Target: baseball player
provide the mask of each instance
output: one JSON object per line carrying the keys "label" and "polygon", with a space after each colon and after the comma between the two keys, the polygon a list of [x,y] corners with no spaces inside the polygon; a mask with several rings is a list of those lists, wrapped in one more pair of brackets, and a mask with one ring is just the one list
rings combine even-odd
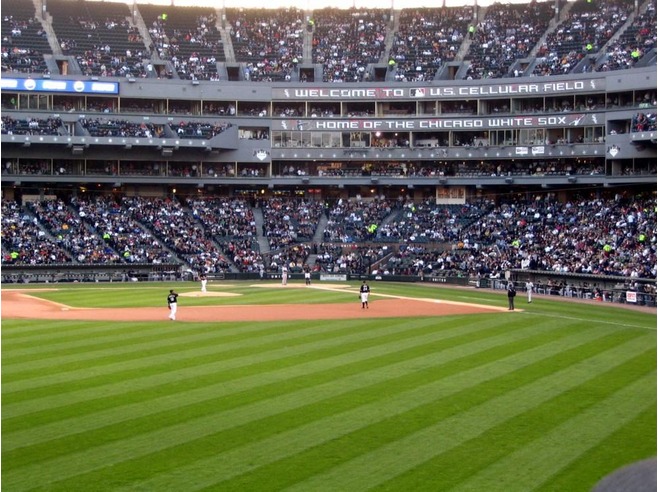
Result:
{"label": "baseball player", "polygon": [[288,275],[288,269],[286,265],[283,265],[282,268],[282,285],[287,285]]}
{"label": "baseball player", "polygon": [[360,287],[360,292],[359,297],[362,305],[362,309],[369,309],[368,301],[370,290],[370,288],[366,281],[364,280],[362,285]]}
{"label": "baseball player", "polygon": [[176,320],[177,306],[177,299],[178,295],[172,288],[167,297],[167,301],[170,312],[169,317],[170,320]]}
{"label": "baseball player", "polygon": [[205,293],[206,291],[207,293],[207,277],[205,274],[201,274],[199,277],[201,284],[201,292]]}
{"label": "baseball player", "polygon": [[532,295],[534,287],[533,281],[529,280],[528,280],[525,285],[527,293],[527,301],[528,303],[532,303]]}
{"label": "baseball player", "polygon": [[311,284],[311,274],[310,270],[306,269],[304,273],[305,283],[308,286],[312,285]]}

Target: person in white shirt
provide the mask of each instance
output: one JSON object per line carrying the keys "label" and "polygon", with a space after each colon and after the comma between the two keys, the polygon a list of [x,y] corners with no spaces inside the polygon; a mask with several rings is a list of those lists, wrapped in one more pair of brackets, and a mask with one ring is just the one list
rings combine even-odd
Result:
{"label": "person in white shirt", "polygon": [[528,303],[531,303],[532,301],[532,295],[534,287],[534,285],[532,281],[530,280],[528,280],[525,285],[527,293],[527,297]]}

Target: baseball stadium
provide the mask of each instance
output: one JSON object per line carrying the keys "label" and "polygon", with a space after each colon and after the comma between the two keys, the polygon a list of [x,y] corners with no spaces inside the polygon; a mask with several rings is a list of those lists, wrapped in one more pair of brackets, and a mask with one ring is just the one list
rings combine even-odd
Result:
{"label": "baseball stadium", "polygon": [[656,490],[657,412],[656,348],[657,138],[656,0],[591,0],[419,5],[294,4],[257,6],[197,1],[2,0],[1,156],[2,488],[8,491],[186,491],[604,492]]}

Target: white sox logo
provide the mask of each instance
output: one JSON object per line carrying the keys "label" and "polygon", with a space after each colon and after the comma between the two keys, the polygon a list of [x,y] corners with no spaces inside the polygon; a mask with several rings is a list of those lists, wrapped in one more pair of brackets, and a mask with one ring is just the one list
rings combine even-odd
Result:
{"label": "white sox logo", "polygon": [[269,152],[263,149],[259,149],[259,150],[254,151],[254,157],[255,157],[261,161],[265,160],[270,154],[269,153]]}

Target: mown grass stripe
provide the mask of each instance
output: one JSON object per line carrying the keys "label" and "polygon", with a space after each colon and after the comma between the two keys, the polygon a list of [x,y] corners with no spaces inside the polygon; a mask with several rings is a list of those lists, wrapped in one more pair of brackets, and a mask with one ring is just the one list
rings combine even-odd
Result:
{"label": "mown grass stripe", "polygon": [[[92,347],[105,340],[119,338],[123,335],[128,339],[142,336],[146,333],[156,334],[160,333],[165,335],[168,331],[173,332],[172,327],[163,323],[148,322],[110,321],[100,320],[96,323],[90,324],[89,322],[68,320],[50,322],[44,325],[40,324],[38,329],[32,328],[30,324],[20,323],[16,320],[6,320],[3,324],[3,346],[12,357],[50,352],[54,349],[59,350],[58,344],[78,347]],[[34,320],[29,322],[34,325]]]}
{"label": "mown grass stripe", "polygon": [[[580,385],[558,395],[545,403],[499,425],[493,427],[478,437],[465,442],[446,453],[437,456],[381,485],[381,490],[416,490],[429,483],[441,490],[448,490],[466,481],[488,467],[495,467],[504,461],[510,465],[508,469],[514,469],[514,462],[508,460],[508,456],[529,445],[569,419],[574,417],[588,408],[651,371],[651,359],[655,357],[655,351],[647,351],[611,369]],[[477,490],[490,490],[493,484],[505,490],[506,481],[516,481],[516,475],[523,471],[516,471],[512,474],[503,473],[485,487]],[[554,490],[576,490],[568,487]],[[575,402],[574,395],[579,395]],[[487,449],[486,454],[480,451]],[[649,453],[653,450],[644,450]]]}
{"label": "mown grass stripe", "polygon": [[[446,367],[442,361],[437,367],[424,365],[422,370],[410,368],[410,374],[390,378],[390,371],[386,370],[381,377],[386,379],[379,382],[373,382],[373,375],[379,376],[376,371],[370,370],[370,376],[355,387],[354,383],[346,378],[347,383],[332,381],[330,385],[320,388],[322,380],[317,378],[307,378],[318,390],[312,389],[310,394],[316,401],[309,401],[297,380],[290,385],[286,382],[277,384],[272,387],[280,396],[282,391],[295,392],[289,395],[285,394],[276,399],[275,408],[290,403],[290,408],[271,416],[272,426],[263,421],[269,417],[260,417],[247,423],[252,429],[235,429],[234,435],[241,441],[247,433],[250,439],[256,439],[260,432],[286,429],[296,425],[299,420],[315,419],[325,415],[381,398],[392,394],[391,387],[395,388],[394,392],[407,391],[413,387],[424,383],[427,378],[446,377],[452,373],[483,362],[484,355],[480,352],[476,356],[464,358],[457,363]],[[216,413],[226,407],[221,406],[223,398],[216,398],[216,402],[209,401],[203,406],[199,405],[179,411],[156,415],[151,418],[143,418],[141,422],[131,421],[100,429],[96,433],[87,431],[84,435],[84,442],[94,442],[97,446],[102,444],[104,437],[111,436],[111,440],[134,437],[136,427],[142,432],[148,432],[161,427],[170,426],[204,416],[210,412]],[[59,454],[80,450],[80,435],[68,435],[60,439],[43,442],[41,446],[32,446],[28,449],[21,449],[16,453],[6,452],[3,458],[15,466],[33,462],[28,458],[36,453],[44,460]],[[260,415],[273,410],[272,405],[250,405],[240,402],[240,417]],[[503,352],[499,347],[490,350],[489,358],[501,356],[505,353],[517,352],[529,348],[528,341],[523,341],[506,345]],[[258,400],[268,399],[274,402],[274,396],[271,391],[266,392],[258,391]],[[549,335],[534,338],[532,346],[537,346],[547,341]],[[221,439],[223,443],[234,440],[225,431]],[[193,446],[198,449],[200,438]],[[338,394],[334,396],[327,395],[330,391]],[[21,463],[21,454],[26,457]],[[336,373],[332,379],[340,377]],[[331,405],[326,404],[331,399]]]}
{"label": "mown grass stripe", "polygon": [[[276,331],[247,336],[242,334],[237,334],[232,337],[219,336],[214,344],[210,343],[211,339],[197,339],[195,334],[189,344],[187,336],[183,335],[173,341],[162,342],[156,338],[136,348],[130,345],[127,353],[114,349],[81,368],[77,369],[57,371],[48,371],[46,375],[3,384],[3,395],[9,395],[14,391],[24,391],[41,387],[56,389],[55,385],[74,380],[80,385],[87,379],[89,386],[102,385],[102,380],[97,379],[107,375],[109,380],[114,379],[117,372],[123,372],[120,377],[125,380],[128,371],[139,370],[143,376],[145,370],[164,371],[175,362],[180,370],[187,362],[192,365],[204,362],[204,357],[217,358],[220,354],[222,359],[237,357],[244,354],[254,355],[277,349],[291,351],[297,347],[330,347],[359,342],[363,343],[387,336],[405,337],[407,333],[412,336],[416,330],[430,329],[431,320],[413,322],[401,328],[397,322],[377,323],[370,321],[359,321],[339,326],[335,324],[327,329],[314,327],[298,323],[289,325]],[[204,329],[212,334],[219,331],[210,326]],[[13,367],[9,365],[4,368],[11,376]],[[456,331],[459,325],[455,321],[452,326]],[[20,395],[11,395],[18,400]]]}
{"label": "mown grass stripe", "polygon": [[[459,412],[502,394],[510,388],[525,384],[595,353],[603,348],[600,342],[571,349],[550,359],[527,366],[522,371],[517,371],[457,393],[448,397],[441,396],[436,400],[364,427],[343,436],[335,438],[307,450],[258,468],[221,484],[222,490],[234,490],[244,485],[248,490],[258,483],[268,482],[275,489],[280,490],[291,484],[292,477],[297,481],[309,476],[319,474],[340,463],[351,460],[378,447],[385,445]],[[473,459],[465,459],[463,463],[455,463],[449,470],[462,469],[468,467]],[[418,482],[412,487],[401,487],[393,490],[417,490]],[[477,446],[472,451],[476,456],[482,448]],[[407,472],[417,474],[418,467],[413,467]],[[287,474],[277,474],[276,470],[286,470]],[[644,363],[650,363],[649,359],[645,356]],[[440,442],[441,436],[435,436]],[[608,343],[615,340],[606,339]]]}
{"label": "mown grass stripe", "polygon": [[[52,335],[47,339],[27,340],[18,347],[13,347],[3,343],[3,347],[7,354],[4,363],[10,364],[15,372],[24,370],[22,363],[26,363],[27,369],[31,369],[30,364],[33,361],[46,367],[48,363],[54,366],[65,365],[70,357],[74,362],[76,355],[91,357],[103,357],[103,352],[115,353],[118,348],[128,352],[141,350],[141,345],[161,342],[163,347],[181,338],[185,339],[201,335],[218,337],[230,340],[240,337],[256,336],[270,332],[274,334],[289,327],[288,323],[280,322],[257,326],[246,324],[238,328],[227,328],[221,323],[214,325],[214,330],[208,330],[209,324],[180,324],[144,323],[134,324],[123,322],[112,324],[106,329],[89,331],[83,330],[72,336],[58,336]],[[83,322],[74,322],[86,326],[90,326]],[[39,365],[32,368],[38,369]]]}
{"label": "mown grass stripe", "polygon": [[[382,419],[386,419],[435,400],[438,393],[443,396],[463,392],[465,388],[491,380],[498,375],[517,371],[524,363],[531,364],[538,359],[546,359],[547,353],[560,354],[566,349],[558,343],[547,343],[531,350],[469,370],[460,372],[456,375],[418,387],[413,390],[399,394],[344,412],[334,414],[311,423],[302,423],[294,428],[220,454],[212,446],[213,442],[221,446],[221,439],[213,439],[207,453],[217,457],[198,461],[192,471],[186,467],[175,471],[186,476],[186,481],[193,477],[202,477],[206,480],[216,481],[218,473],[225,478],[235,476],[262,465],[336,439]],[[189,443],[191,436],[181,437],[175,426],[147,436],[141,436],[137,445],[146,449],[151,445],[150,455],[153,454],[153,443],[166,441],[168,447],[166,456],[186,457],[196,446]],[[110,470],[116,471],[118,464],[116,460],[123,461],[130,455],[133,460],[139,455],[134,452],[120,455],[109,450],[91,449],[84,453],[86,466],[95,462],[97,467],[110,466]],[[77,461],[74,454],[52,462],[39,465],[40,473],[48,472],[52,466],[61,473]],[[593,360],[620,361],[624,358],[613,349],[611,355],[594,357]],[[193,422],[201,437],[207,436],[208,422]],[[175,489],[189,487],[190,483],[174,483],[168,484]],[[147,489],[160,490],[157,485],[149,482]],[[493,391],[507,392],[507,388],[502,389],[493,384]],[[647,344],[637,344],[636,350],[642,350]],[[223,419],[216,419],[215,425],[223,425]],[[188,433],[192,423],[188,422],[184,427]],[[101,456],[106,459],[116,456],[108,462],[102,461]],[[550,364],[545,371],[553,371]],[[158,464],[162,457],[158,452]],[[609,343],[618,343],[611,339]],[[573,356],[579,356],[582,350]],[[209,469],[211,474],[212,478],[208,477]],[[144,466],[137,466],[142,471]]]}
{"label": "mown grass stripe", "polygon": [[605,476],[626,465],[655,456],[656,446],[655,441],[647,437],[656,435],[657,414],[655,405],[651,405],[628,423],[619,427],[596,445],[590,448],[567,466],[562,468],[549,479],[541,483],[535,490],[547,492],[558,490],[571,490],[584,489],[591,490]]}
{"label": "mown grass stripe", "polygon": [[[86,386],[80,389],[76,386],[82,383],[73,378],[76,384],[67,385],[65,381],[57,379],[47,386],[39,385],[43,392],[37,395],[32,387],[25,390],[18,388],[10,396],[4,394],[3,420],[35,412],[49,411],[57,408],[100,398],[106,400],[124,396],[129,392],[140,396],[145,391],[157,391],[159,387],[173,381],[182,386],[185,381],[210,375],[226,376],[232,369],[244,378],[246,369],[253,366],[253,374],[259,378],[258,373],[272,371],[268,377],[277,380],[277,374],[289,375],[287,365],[298,365],[300,371],[317,367],[333,366],[342,363],[341,355],[351,351],[358,358],[373,357],[443,340],[485,337],[495,335],[496,330],[511,330],[500,318],[489,325],[473,322],[468,326],[462,326],[458,323],[446,330],[434,329],[431,320],[415,320],[406,324],[406,328],[401,331],[397,323],[388,324],[378,323],[379,329],[353,331],[343,337],[309,341],[296,346],[273,342],[273,348],[269,347],[262,353],[254,350],[247,341],[239,346],[240,350],[230,359],[230,349],[225,346],[200,348],[201,354],[186,350],[184,356],[190,367],[184,367],[180,353],[178,360],[169,354],[159,357],[155,356],[129,364],[116,363],[111,368],[101,381],[83,381]],[[84,378],[84,371],[73,372],[70,377]],[[223,353],[225,358],[215,356],[213,350]],[[207,360],[201,357],[210,354]],[[525,325],[518,329],[528,329]]]}
{"label": "mown grass stripe", "polygon": [[[160,326],[155,330],[146,329],[147,335],[143,335],[144,329],[140,327],[117,330],[110,336],[88,341],[86,333],[82,333],[73,341],[52,344],[48,349],[34,354],[37,359],[25,361],[14,360],[9,354],[2,362],[10,373],[4,378],[13,381],[19,381],[31,377],[31,371],[37,372],[46,368],[51,372],[64,372],[70,368],[75,369],[79,363],[85,363],[85,367],[103,365],[119,358],[124,362],[133,358],[143,358],[153,352],[157,354],[169,348],[171,352],[182,351],[187,346],[206,345],[213,340],[230,349],[243,340],[252,345],[254,340],[263,345],[273,342],[283,343],[295,339],[329,337],[349,333],[353,325],[326,325],[320,328],[306,324],[274,323],[253,331],[253,325],[247,325],[234,328],[226,328],[221,325],[185,325],[184,329],[173,328],[171,323],[165,327]],[[369,326],[362,322],[361,331]]]}
{"label": "mown grass stripe", "polygon": [[[71,412],[54,414],[51,410],[43,413],[51,418],[41,423],[37,420],[22,418],[20,422],[30,421],[30,425],[18,425],[18,418],[6,423],[5,450],[34,444],[70,434],[72,427],[81,432],[88,432],[108,425],[123,424],[130,420],[141,418],[155,418],[154,414],[166,412],[178,414],[186,407],[205,404],[213,400],[223,400],[247,392],[258,395],[258,399],[250,403],[255,406],[262,400],[278,397],[278,401],[284,404],[296,404],[353,390],[361,386],[399,378],[438,365],[442,366],[454,361],[530,339],[528,343],[545,343],[545,337],[550,337],[554,343],[569,334],[569,330],[543,332],[539,326],[516,332],[500,334],[492,330],[487,330],[488,338],[465,337],[459,345],[453,338],[449,346],[441,347],[427,338],[411,340],[382,347],[378,350],[363,350],[337,356],[331,364],[316,363],[298,368],[281,369],[274,373],[270,373],[266,381],[259,375],[239,378],[235,380],[220,380],[212,379],[199,387],[188,385],[181,391],[164,391],[151,395],[145,394],[146,398],[135,403],[127,402],[118,396],[111,399],[98,412],[74,406]],[[290,402],[284,401],[284,391],[292,391],[284,385],[291,384],[294,392]],[[338,380],[341,384],[335,388],[328,385],[333,380]],[[265,411],[273,405],[265,401],[261,410]],[[595,338],[595,334],[589,334],[584,340]]]}
{"label": "mown grass stripe", "polygon": [[[622,328],[639,329],[655,331],[656,327],[651,325],[634,323],[621,322],[617,319],[609,319],[607,320],[596,320],[596,323],[600,325],[609,325]],[[570,316],[557,314],[549,311],[542,312],[542,311],[533,310],[531,315],[536,316],[546,316],[555,319],[565,320],[571,322],[591,322],[592,319],[580,316]]]}
{"label": "mown grass stripe", "polygon": [[550,374],[534,382],[520,386],[477,406],[469,408],[451,417],[428,426],[418,431],[337,466],[325,473],[320,473],[290,488],[290,491],[326,490],[324,484],[330,484],[334,490],[364,490],[384,482],[421,464],[436,455],[450,451],[465,441],[477,437],[492,427],[517,416],[570,389],[649,349],[644,338],[639,338]]}
{"label": "mown grass stripe", "polygon": [[[40,463],[32,462],[26,466],[16,468],[23,477],[31,476],[30,468],[38,469],[42,478],[53,480],[58,476],[64,477],[68,474],[77,474],[81,472],[80,467],[91,470],[111,465],[115,471],[118,464],[132,457],[151,454],[156,450],[167,448],[178,454],[176,447],[195,439],[200,439],[221,429],[234,426],[234,422],[230,421],[222,414],[185,422],[175,426],[170,426],[156,431],[84,450],[78,447],[76,452],[62,455],[52,460]],[[269,412],[269,416],[283,411],[274,401],[256,412],[248,412],[243,408],[236,411],[234,416],[240,418],[244,424],[263,417],[263,412]],[[398,404],[414,407],[429,397],[422,388],[408,393],[408,397],[400,397]],[[546,349],[544,343],[532,350],[534,355],[531,359],[545,357]],[[565,345],[549,341],[549,345],[561,345],[553,349],[558,353],[564,350]],[[297,398],[293,400],[298,407],[306,403]],[[328,428],[322,425],[316,429],[326,434]],[[482,377],[486,378],[490,377],[491,371],[483,371]],[[452,391],[461,391],[463,385],[453,387]],[[504,364],[505,372],[512,370],[509,364]],[[380,405],[376,403],[370,406],[374,409],[378,409]],[[582,343],[586,343],[588,337],[582,336]],[[249,435],[241,432],[243,438],[249,438]],[[84,445],[84,439],[80,439],[79,443]],[[362,422],[363,417],[359,417],[357,421]],[[546,334],[546,342],[551,337]],[[356,416],[361,413],[355,410]],[[317,432],[312,434],[317,438]],[[331,409],[327,409],[331,415]],[[390,375],[389,371],[384,372]]]}
{"label": "mown grass stripe", "polygon": [[[647,374],[579,413],[517,451],[509,455],[495,465],[484,469],[452,490],[456,492],[465,492],[475,490],[487,490],[488,484],[497,483],[510,492],[524,492],[537,489],[541,484],[548,481],[571,463],[603,440],[622,426],[630,422],[638,415],[650,406],[655,406],[656,389],[656,374]],[[519,472],[513,477],[506,477],[500,472],[514,466]],[[563,446],[567,438],[570,446]]]}

